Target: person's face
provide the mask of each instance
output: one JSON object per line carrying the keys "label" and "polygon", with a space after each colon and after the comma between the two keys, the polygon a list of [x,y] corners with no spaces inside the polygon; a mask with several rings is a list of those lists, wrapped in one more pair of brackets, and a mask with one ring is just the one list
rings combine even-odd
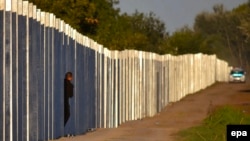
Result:
{"label": "person's face", "polygon": [[67,78],[70,82],[73,78],[73,76],[70,76]]}

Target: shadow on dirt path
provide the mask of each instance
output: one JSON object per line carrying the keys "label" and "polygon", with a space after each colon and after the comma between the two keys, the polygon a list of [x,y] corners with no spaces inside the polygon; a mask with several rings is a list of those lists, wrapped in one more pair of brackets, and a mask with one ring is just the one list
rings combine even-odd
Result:
{"label": "shadow on dirt path", "polygon": [[250,89],[245,89],[247,90],[241,90],[238,92],[246,93],[250,93]]}

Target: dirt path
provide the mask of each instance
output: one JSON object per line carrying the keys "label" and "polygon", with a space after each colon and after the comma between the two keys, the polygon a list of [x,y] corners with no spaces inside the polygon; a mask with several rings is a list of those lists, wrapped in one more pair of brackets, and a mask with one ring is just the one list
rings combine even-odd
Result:
{"label": "dirt path", "polygon": [[213,108],[213,107],[223,105],[233,105],[237,104],[250,105],[250,84],[234,84],[220,83],[213,86],[207,89],[192,95],[190,95],[178,102],[170,105],[165,108],[161,113],[152,118],[148,118],[143,120],[129,122],[122,125],[116,129],[99,129],[94,132],[72,138],[62,138],[57,141],[172,141],[176,140],[175,133],[183,129],[197,125],[201,123],[201,122]]}

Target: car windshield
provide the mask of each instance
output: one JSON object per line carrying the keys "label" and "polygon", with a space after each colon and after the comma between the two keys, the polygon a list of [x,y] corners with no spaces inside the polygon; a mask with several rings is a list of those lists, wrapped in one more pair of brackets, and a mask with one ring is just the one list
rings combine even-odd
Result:
{"label": "car windshield", "polygon": [[232,70],[230,74],[242,74],[243,76],[244,72],[245,71],[237,71],[233,70],[233,72]]}

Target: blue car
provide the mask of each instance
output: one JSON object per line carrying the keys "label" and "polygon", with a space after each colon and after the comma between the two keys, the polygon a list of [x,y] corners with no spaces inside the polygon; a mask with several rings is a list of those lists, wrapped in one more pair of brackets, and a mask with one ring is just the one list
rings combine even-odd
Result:
{"label": "blue car", "polygon": [[229,82],[238,82],[245,83],[246,81],[246,73],[243,69],[237,68],[233,69],[232,69],[229,76]]}

